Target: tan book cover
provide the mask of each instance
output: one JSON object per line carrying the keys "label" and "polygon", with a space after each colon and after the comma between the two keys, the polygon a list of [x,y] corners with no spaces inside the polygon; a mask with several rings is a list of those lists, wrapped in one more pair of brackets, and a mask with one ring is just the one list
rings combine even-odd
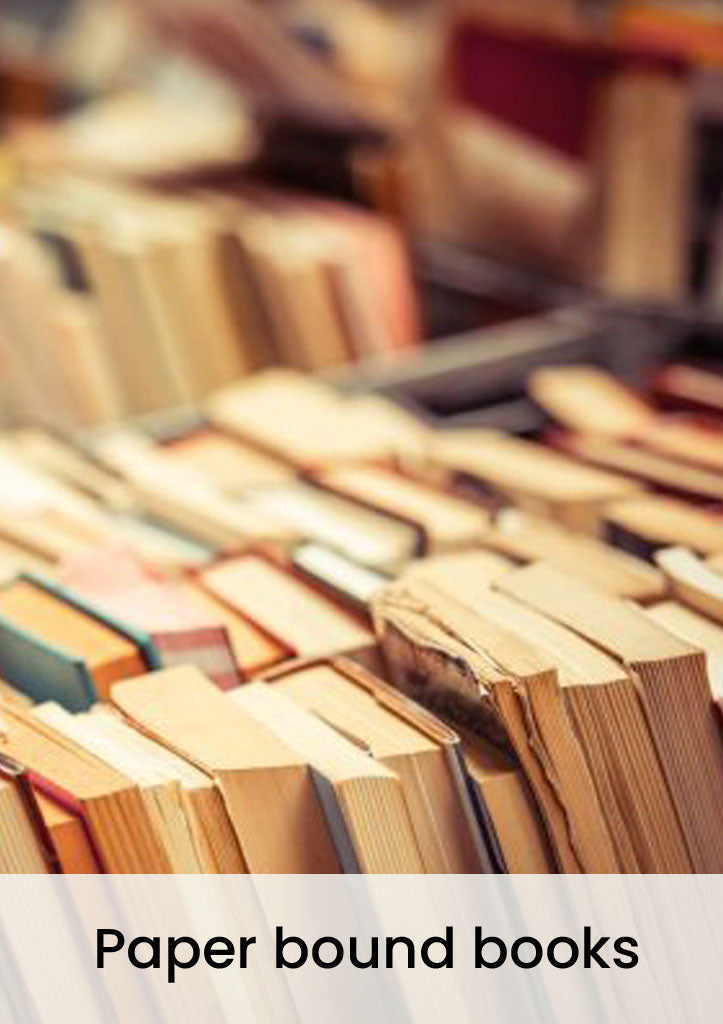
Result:
{"label": "tan book cover", "polygon": [[205,588],[239,614],[249,620],[297,655],[307,657],[345,653],[373,646],[374,636],[355,616],[273,562],[253,553],[222,560],[199,573],[199,578]]}
{"label": "tan book cover", "polygon": [[113,769],[52,728],[23,711],[3,707],[2,714],[4,730],[0,735],[0,750],[23,766],[30,774],[36,788],[80,816],[85,822],[94,848],[103,870],[112,873],[168,873],[171,869],[170,862],[152,827],[139,789],[128,777]]}
{"label": "tan book cover", "polygon": [[459,759],[459,741],[451,729],[365,670],[344,659],[319,661],[302,667],[278,670],[265,678],[276,691],[281,692],[371,753],[375,759],[396,772],[402,785],[426,871],[430,873],[474,873],[485,869],[489,863],[484,852],[481,836],[465,786]]}
{"label": "tan book cover", "polygon": [[618,862],[582,750],[566,716],[554,662],[486,613],[485,609],[462,604],[426,582],[410,580],[388,586],[374,601],[375,621],[387,661],[396,683],[422,700],[437,690],[440,701],[449,701],[463,724],[470,724],[496,743],[508,745],[517,757],[533,790],[560,868],[566,871],[592,870],[599,872],[618,871]]}
{"label": "tan book cover", "polygon": [[209,680],[193,668],[175,668],[146,675],[112,688],[112,701],[136,726],[213,776],[220,790],[248,869],[255,873],[332,873],[339,870],[337,855],[327,827],[306,759],[239,707],[235,707]]}
{"label": "tan book cover", "polygon": [[659,495],[650,495],[613,503],[606,508],[604,518],[606,532],[613,542],[644,557],[659,548],[674,545],[681,545],[701,554],[713,556],[723,551],[723,517],[716,511]]}
{"label": "tan book cover", "polygon": [[267,684],[251,683],[227,695],[227,700],[245,711],[264,727],[301,754],[313,770],[317,788],[334,841],[340,863],[345,871],[360,871],[364,873],[423,873],[424,863],[414,830],[403,787],[396,773],[367,755],[348,739]]}
{"label": "tan book cover", "polygon": [[637,678],[658,755],[675,805],[694,869],[700,872],[717,872],[723,864],[723,744],[714,710],[704,651],[678,638],[645,615],[644,611],[542,564],[519,569],[496,584],[505,593],[551,617],[581,635],[622,662]]}
{"label": "tan book cover", "polygon": [[215,425],[296,466],[310,469],[341,462],[380,460],[386,462],[412,454],[418,457],[425,443],[425,430],[414,417],[383,399],[375,397],[346,397],[314,378],[287,369],[275,369],[256,374],[254,378],[216,393],[207,403],[208,416]]}
{"label": "tan book cover", "polygon": [[620,597],[646,602],[659,598],[665,591],[665,582],[660,571],[641,558],[607,544],[597,538],[583,535],[564,528],[549,520],[528,516],[515,509],[501,511],[497,519],[495,529],[488,532],[483,541],[484,546],[523,564],[542,561],[561,570],[585,579]]}
{"label": "tan book cover", "polygon": [[604,506],[614,500],[635,494],[640,487],[625,476],[583,465],[571,458],[536,443],[502,434],[495,430],[471,429],[446,431],[435,438],[431,451],[431,462],[454,476],[462,476],[505,501],[517,504],[531,513],[541,513],[574,529],[596,532]]}

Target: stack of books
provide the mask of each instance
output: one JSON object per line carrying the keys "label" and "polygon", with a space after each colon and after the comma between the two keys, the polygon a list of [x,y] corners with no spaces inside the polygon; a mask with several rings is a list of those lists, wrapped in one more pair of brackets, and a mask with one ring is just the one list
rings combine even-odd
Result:
{"label": "stack of books", "polygon": [[[530,392],[553,426],[545,443],[474,428],[440,432],[379,397],[345,394],[295,370],[267,370],[216,391],[189,415],[159,417],[60,438],[37,429],[8,431],[0,438],[0,460],[9,485],[0,507],[0,799],[4,801],[2,871],[127,872],[717,872],[723,870],[723,521],[715,507],[692,502],[679,480],[704,461],[708,475],[723,480],[716,464],[720,426],[669,413],[594,369],[569,367],[536,373]],[[675,487],[623,463],[580,458],[589,445],[610,443],[643,459],[653,453],[679,468]]]}
{"label": "stack of books", "polygon": [[[578,34],[577,3],[516,1],[500,22],[491,4],[463,5],[451,15],[394,13],[359,4],[341,18],[329,4],[269,15],[259,5],[152,1],[143,10],[168,45],[182,45],[198,63],[180,73],[193,101],[100,74],[105,100],[7,142],[18,179],[4,181],[0,222],[0,744],[0,872],[236,873],[723,872],[723,384],[704,367],[668,365],[638,394],[595,367],[553,365],[531,374],[520,420],[521,366],[589,349],[570,337],[586,313],[535,324],[532,340],[508,335],[505,352],[470,357],[465,340],[439,347],[439,376],[461,384],[436,405],[454,429],[435,427],[383,397],[331,387],[344,364],[364,363],[366,379],[409,376],[426,331],[408,242],[437,255],[448,290],[480,306],[472,247],[506,263],[518,290],[545,271],[545,295],[578,295],[562,280],[640,299],[676,300],[685,292],[690,161],[688,60],[663,56],[655,46],[600,45]],[[534,437],[472,426],[478,389],[529,427]],[[624,18],[623,34],[645,41],[663,22]],[[413,391],[434,411],[435,397],[422,374]],[[327,59],[318,60],[298,38],[313,38]],[[69,62],[86,64],[81,33]],[[160,55],[155,82],[175,76]],[[205,80],[208,63],[226,82]]]}
{"label": "stack of books", "polygon": [[8,417],[58,428],[113,422],[131,415],[193,403],[258,366],[284,364],[307,370],[322,369],[416,347],[421,339],[420,316],[409,256],[400,231],[381,214],[345,203],[250,185],[214,191],[198,187],[178,194],[158,192],[138,184],[101,181],[68,174],[25,180],[9,196],[15,219],[2,224],[2,401]]}

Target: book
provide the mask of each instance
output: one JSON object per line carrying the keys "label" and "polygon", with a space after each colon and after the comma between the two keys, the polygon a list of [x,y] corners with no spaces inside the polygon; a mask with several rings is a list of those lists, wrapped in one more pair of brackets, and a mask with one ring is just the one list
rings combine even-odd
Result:
{"label": "book", "polygon": [[604,529],[609,540],[614,544],[642,558],[648,558],[656,549],[679,544],[703,555],[712,555],[723,551],[723,517],[713,508],[699,507],[680,500],[659,495],[651,495],[612,503],[604,511]]}
{"label": "book", "polygon": [[162,665],[167,668],[177,664],[194,665],[205,673],[223,690],[239,684],[240,678],[230,638],[224,623],[213,615],[190,591],[171,579],[151,571],[130,553],[122,549],[91,549],[64,564],[61,575],[64,584],[115,619],[144,630],[149,636]]}
{"label": "book", "polygon": [[347,872],[380,873],[424,873],[424,863],[403,788],[397,774],[364,753],[352,742],[270,686],[262,683],[251,683],[228,695],[227,699],[248,714],[258,723],[301,754],[310,766],[342,869]]}
{"label": "book", "polygon": [[[46,296],[12,323],[11,339],[25,337],[27,343],[8,346],[13,378],[8,397],[43,423],[71,428],[75,421],[111,423],[128,416],[201,399],[213,389],[229,385],[251,369],[280,362],[303,369],[327,368],[355,359],[417,345],[420,319],[406,244],[396,225],[372,211],[253,185],[224,184],[165,193],[116,178],[103,180],[65,168],[63,173],[41,173],[12,192],[12,204],[24,226],[40,238],[65,285],[65,290],[23,267],[34,294]],[[54,401],[37,402],[35,383],[45,362],[53,367],[42,384]],[[30,263],[20,231],[16,263]],[[360,414],[360,426],[368,434],[377,431],[374,421]],[[34,310],[52,306],[49,323]],[[208,338],[202,352],[196,343],[201,334]]]}
{"label": "book", "polygon": [[537,368],[528,376],[527,392],[551,419],[568,429],[583,433],[609,435],[615,437],[636,437],[648,430],[657,419],[656,413],[640,396],[606,371],[590,365],[563,365]]}
{"label": "book", "polygon": [[113,516],[110,525],[110,532],[114,542],[126,544],[138,557],[159,570],[168,572],[173,575],[196,568],[211,561],[215,553],[215,547],[192,538],[172,527],[167,523],[160,523],[136,510],[132,513]]}
{"label": "book", "polygon": [[555,863],[533,795],[519,764],[507,753],[489,742],[469,728],[454,726],[459,733],[466,772],[481,808],[483,817],[497,852],[500,871],[511,874],[545,874],[555,872]]}
{"label": "book", "polygon": [[125,233],[105,231],[105,237],[91,227],[80,232],[77,241],[80,262],[96,300],[104,336],[112,353],[124,352],[124,358],[113,359],[113,368],[128,414],[141,414],[169,404],[178,404],[191,399],[176,348],[171,345],[168,329],[153,301],[152,284],[149,273],[149,254],[140,241]]}
{"label": "book", "polygon": [[153,661],[152,649],[147,636],[113,621],[69,592],[37,577],[25,576],[0,589],[0,671],[10,683],[37,700],[56,700],[72,711],[83,710],[99,698],[107,697],[111,684],[116,680],[143,672]]}
{"label": "book", "polygon": [[166,458],[201,475],[209,483],[228,495],[243,494],[256,487],[288,483],[293,474],[285,464],[209,427],[204,427],[174,440],[163,447],[163,453]]}
{"label": "book", "polygon": [[257,141],[251,117],[241,101],[231,102],[229,96],[216,94],[214,104],[198,89],[193,97],[200,115],[195,131],[188,127],[194,124],[187,105],[163,91],[146,88],[126,88],[84,105],[82,110],[54,120],[51,128],[45,128],[46,144],[51,145],[56,159],[64,167],[101,177],[150,179],[230,164],[235,165],[253,156]]}
{"label": "book", "polygon": [[104,725],[107,719],[87,713],[73,715],[57,704],[43,703],[33,708],[31,715],[77,745],[81,749],[124,775],[138,787],[152,832],[168,859],[169,871],[182,874],[199,873],[200,866],[178,784],[156,769],[147,757],[139,756],[133,746],[125,742],[125,734],[118,735]]}
{"label": "book", "polygon": [[[492,741],[514,752],[534,793],[558,866],[565,871],[615,872],[619,869],[612,842],[583,754],[559,699],[557,671],[551,659],[540,654],[524,640],[487,615],[485,608],[461,603],[426,582],[410,580],[389,585],[374,601],[375,622],[393,681],[413,697],[444,702],[455,717]],[[535,700],[535,743],[530,736],[529,705]],[[538,704],[549,712],[537,722]]]}
{"label": "book", "polygon": [[320,542],[340,552],[359,564],[381,571],[392,572],[419,553],[423,541],[421,531],[414,523],[388,511],[373,508],[319,486],[298,481],[257,489],[247,497],[248,506],[263,522],[269,518],[282,524],[300,537]]}
{"label": "book", "polygon": [[[586,819],[581,809],[590,798],[590,783],[613,844],[619,871],[650,872],[690,871],[690,861],[664,777],[659,769],[657,755],[634,683],[615,661],[571,633],[531,610],[492,592],[469,605],[519,638],[557,670],[557,688],[521,685],[535,740],[541,748],[567,813],[575,845],[581,848]],[[615,732],[636,737],[633,759],[628,740],[619,742]],[[587,819],[587,828],[594,837],[595,823]],[[491,588],[507,586],[505,576]]]}
{"label": "book", "polygon": [[110,473],[91,459],[77,447],[47,432],[31,428],[15,429],[10,436],[12,446],[22,459],[39,470],[106,506],[122,511],[129,511],[132,506],[132,500],[125,485],[115,474]]}
{"label": "book", "polygon": [[226,234],[228,270],[245,339],[251,336],[258,366],[281,361],[298,368],[319,369],[414,347],[420,342],[420,317],[406,242],[395,223],[373,210],[311,195],[266,188],[254,183],[231,189],[209,188],[200,190],[200,198],[218,212],[229,229]]}
{"label": "book", "polygon": [[228,558],[200,571],[198,578],[204,587],[238,613],[258,626],[296,656],[307,657],[347,653],[366,649],[374,645],[374,637],[358,618],[270,560],[255,554],[247,554]]}
{"label": "book", "polygon": [[711,416],[715,419],[723,413],[723,386],[716,368],[675,362],[666,365],[655,374],[651,386],[653,395],[658,403],[667,409],[675,411],[689,411]]}
{"label": "book", "polygon": [[[106,403],[93,421],[111,423],[122,417],[189,401],[240,376],[250,366],[226,281],[224,229],[213,208],[193,197],[159,193],[115,181],[55,173],[21,189],[14,201],[24,223],[42,237],[58,262],[60,272],[70,288],[90,294],[55,301],[62,314],[71,299],[76,305],[50,327],[63,333],[65,359],[60,367],[68,402]],[[204,331],[209,337],[201,355],[195,341]],[[112,408],[104,393],[112,389],[117,408]],[[73,427],[66,414],[60,425]]]}
{"label": "book", "polygon": [[[581,451],[603,452],[600,458],[619,459],[621,469],[627,463],[634,473],[664,486],[671,486],[672,471],[668,459],[681,463],[681,484],[695,494],[697,486],[706,486],[706,476],[695,470],[719,473],[723,470],[723,432],[711,421],[662,414],[605,371],[589,367],[545,368],[532,374],[528,383],[531,394],[547,413],[572,436],[561,443],[579,447]],[[623,446],[596,443],[595,436],[611,438]]]}
{"label": "book", "polygon": [[[613,844],[621,872],[665,873],[690,871],[691,863],[676,812],[660,762],[633,673],[591,643],[529,607],[497,594],[483,602],[484,609],[557,666],[561,706],[579,740]],[[545,700],[535,702],[533,692],[529,707],[542,737],[549,736],[554,745],[556,735],[543,727],[551,712]],[[496,585],[503,588],[508,584],[505,578]],[[514,584],[515,572],[508,578]]]}
{"label": "book", "polygon": [[673,598],[687,606],[718,622],[723,622],[723,578],[701,558],[683,546],[659,550],[654,559],[665,575]]}
{"label": "book", "polygon": [[[157,336],[171,366],[179,400],[199,399],[214,389],[240,377],[249,369],[249,362],[232,309],[226,295],[222,271],[223,251],[219,227],[207,209],[197,207],[187,212],[199,215],[179,217],[172,230],[160,229],[150,237],[140,236],[131,250],[132,270],[139,277],[142,288],[140,299],[151,315],[150,325],[151,337]],[[207,339],[201,351],[196,341],[201,333]],[[170,393],[164,404],[175,404]],[[153,225],[151,209],[149,223]]]}
{"label": "book", "polygon": [[210,547],[225,548],[242,546],[251,541],[263,541],[287,543],[296,538],[295,534],[282,524],[268,517],[264,521],[241,500],[225,496],[191,470],[168,462],[152,442],[139,433],[128,430],[118,430],[105,434],[94,441],[92,450],[107,464],[122,474],[131,487],[146,513]]}
{"label": "book", "polygon": [[[70,211],[56,228],[71,246],[97,300],[105,332],[106,349],[128,411],[140,413],[196,399],[241,375],[251,366],[226,284],[224,230],[213,208],[192,196],[172,195],[104,183],[82,182],[71,189],[64,209]],[[199,332],[209,334],[202,356],[196,342]],[[122,335],[131,329],[136,333],[124,347],[120,347]],[[144,364],[152,373],[152,380],[143,376]],[[103,204],[113,203],[113,213],[109,216]]]}
{"label": "book", "polygon": [[61,869],[64,874],[97,874],[102,870],[83,818],[41,792],[37,792],[35,796],[45,826],[49,834],[51,843]]}
{"label": "book", "polygon": [[681,824],[693,867],[697,871],[717,871],[723,857],[723,802],[719,782],[723,769],[723,745],[714,715],[704,653],[698,648],[680,640],[646,616],[642,610],[543,565],[523,567],[497,584],[503,592],[539,610],[583,636],[618,659],[635,673],[660,761]]}
{"label": "book", "polygon": [[290,558],[292,566],[300,578],[305,579],[340,603],[345,605],[357,613],[367,613],[373,596],[389,579],[390,575],[356,562],[330,547],[310,541],[301,543],[292,550]]}
{"label": "book", "polygon": [[101,750],[104,746],[106,737],[160,778],[178,788],[198,864],[204,873],[223,874],[243,873],[247,870],[221,793],[211,776],[202,771],[188,760],[178,755],[137,729],[111,705],[98,703],[92,708],[85,719],[90,725]]}
{"label": "book", "polygon": [[2,809],[0,828],[3,840],[0,844],[0,874],[41,874],[58,871],[61,866],[53,838],[44,819],[40,802],[33,790],[24,767],[16,760],[0,752],[0,805]]}
{"label": "book", "polygon": [[421,342],[421,331],[419,301],[415,290],[409,253],[401,234],[391,220],[360,206],[345,203],[306,199],[304,207],[324,217],[327,225],[349,249],[349,257],[345,266],[346,288],[342,296],[342,310],[346,312],[347,327],[355,354],[360,358],[413,349]]}
{"label": "book", "polygon": [[169,12],[159,0],[148,0],[147,8],[152,20],[170,41],[197,56],[204,64],[210,62],[216,73],[222,75],[236,89],[249,90],[265,107],[290,113],[307,124],[323,124],[363,132],[378,128],[384,123],[379,114],[361,101],[351,86],[336,69],[327,67],[285,30],[269,12],[243,0],[233,10],[217,0],[200,5],[194,0],[182,0]]}
{"label": "book", "polygon": [[[89,458],[83,444],[69,450],[72,459],[67,457],[65,444],[36,433],[29,453],[23,439],[14,434],[0,446],[0,460],[5,476],[13,485],[0,512],[0,543],[21,557],[24,567],[53,569],[55,565],[87,548],[124,543],[152,564],[173,569],[200,564],[212,557],[210,549],[183,536],[172,529],[150,521],[139,513],[136,500],[119,476],[108,474]],[[36,438],[42,447],[43,466],[38,465]]]}
{"label": "book", "polygon": [[570,455],[596,467],[622,474],[667,493],[701,502],[715,502],[723,500],[723,474],[702,466],[693,464],[687,465],[668,454],[660,454],[656,451],[642,448],[634,444],[595,436],[566,433],[556,435],[554,440],[557,447]]}
{"label": "book", "polygon": [[202,674],[191,667],[178,667],[143,676],[112,688],[111,698],[124,715],[141,729],[212,776],[220,789],[248,871],[255,873],[334,873],[339,870],[339,862],[307,761],[240,707],[236,707]]}
{"label": "book", "polygon": [[511,262],[537,264],[560,271],[578,270],[585,254],[581,253],[580,236],[588,236],[594,185],[591,171],[578,157],[554,147],[485,110],[448,96],[434,117],[428,117],[410,149],[410,202],[417,231],[447,239],[467,248],[482,248]]}
{"label": "book", "polygon": [[690,77],[680,68],[633,66],[620,68],[606,84],[602,106],[602,127],[598,149],[605,187],[601,247],[601,284],[606,290],[629,297],[674,300],[684,297],[686,290],[686,251],[690,228],[689,197],[692,171],[690,124],[691,100]]}
{"label": "book", "polygon": [[205,405],[211,423],[264,451],[300,468],[311,469],[339,462],[366,461],[390,461],[419,454],[424,445],[425,431],[415,418],[380,397],[360,398],[344,396],[322,382],[292,371],[279,369],[262,372],[252,379],[216,393]]}
{"label": "book", "polygon": [[712,694],[720,708],[723,697],[723,629],[717,620],[710,618],[686,605],[676,600],[665,600],[646,609],[648,615],[671,632],[687,642],[701,648],[705,653]]}
{"label": "book", "polygon": [[0,292],[2,299],[2,336],[0,344],[3,360],[2,399],[8,411],[16,420],[33,422],[50,428],[69,430],[81,423],[87,425],[105,416],[115,417],[121,413],[115,400],[112,378],[105,371],[102,351],[92,308],[84,304],[83,300],[67,293],[55,276],[52,263],[38,241],[5,222],[0,230],[3,272]]}
{"label": "book", "polygon": [[422,531],[425,553],[477,545],[489,527],[489,515],[486,509],[407,476],[383,467],[368,465],[335,466],[321,473],[318,478],[323,485],[336,493],[352,498],[371,508],[382,510],[412,522]]}
{"label": "book", "polygon": [[313,225],[307,217],[305,224],[291,214],[267,216],[250,238],[247,234],[246,242],[255,270],[262,300],[266,307],[274,338],[282,362],[299,370],[322,370],[343,365],[352,359],[353,354],[335,298],[335,281],[340,272],[333,240],[319,224]]}
{"label": "book", "polygon": [[177,581],[176,586],[211,621],[221,623],[226,631],[238,672],[243,679],[250,679],[281,661],[291,657],[293,652],[279,640],[248,619],[234,610],[232,606],[206,588],[198,574],[192,574]]}
{"label": "book", "polygon": [[490,584],[499,577],[514,568],[515,563],[505,556],[491,551],[475,549],[425,557],[409,564],[400,575],[401,580],[412,581],[422,581],[445,593],[451,599],[474,606],[479,600],[483,600],[488,593]]}
{"label": "book", "polygon": [[484,847],[467,791],[458,738],[451,729],[365,670],[343,659],[324,660],[297,668],[283,668],[264,677],[267,683],[350,739],[395,773],[401,784],[426,873],[475,873],[489,868],[490,858]]}
{"label": "book", "polygon": [[0,469],[7,488],[0,512],[0,539],[28,552],[33,558],[52,564],[56,563],[65,555],[77,551],[90,544],[98,544],[108,540],[111,534],[109,518],[97,504],[39,471],[20,458],[11,446],[0,447]]}
{"label": "book", "polygon": [[546,515],[574,529],[590,532],[597,530],[603,509],[610,502],[634,494],[640,487],[623,475],[584,466],[570,458],[533,442],[511,437],[490,429],[447,430],[435,437],[431,449],[431,461],[455,478],[463,478],[496,497],[503,505],[513,503],[532,513]]}
{"label": "book", "polygon": [[515,509],[507,509],[498,515],[494,529],[486,533],[483,545],[521,564],[542,561],[562,571],[584,578],[615,595],[645,603],[661,597],[665,589],[665,583],[660,572],[641,558],[620,550],[595,537],[585,536],[559,526],[551,521],[527,515]]}
{"label": "book", "polygon": [[35,789],[59,803],[81,818],[102,870],[112,873],[168,873],[171,866],[165,851],[158,842],[138,787],[123,774],[113,769],[52,728],[26,712],[3,707],[4,730],[0,737],[0,750],[23,766]]}
{"label": "book", "polygon": [[56,378],[68,407],[68,412],[54,411],[49,415],[36,414],[33,418],[57,427],[72,429],[78,425],[87,427],[117,421],[126,411],[103,340],[101,322],[93,298],[62,290],[57,293],[46,317],[50,353],[55,353],[55,368]]}

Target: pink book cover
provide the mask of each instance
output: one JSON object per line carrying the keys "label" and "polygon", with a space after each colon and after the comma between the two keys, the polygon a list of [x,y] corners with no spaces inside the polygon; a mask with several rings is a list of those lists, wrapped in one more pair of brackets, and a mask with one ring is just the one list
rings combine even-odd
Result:
{"label": "pink book cover", "polygon": [[95,548],[68,559],[62,566],[62,582],[112,616],[144,630],[150,635],[166,668],[190,663],[205,674],[221,689],[230,689],[240,684],[241,678],[226,628],[222,623],[216,622],[169,578],[146,566],[131,552],[123,548]]}

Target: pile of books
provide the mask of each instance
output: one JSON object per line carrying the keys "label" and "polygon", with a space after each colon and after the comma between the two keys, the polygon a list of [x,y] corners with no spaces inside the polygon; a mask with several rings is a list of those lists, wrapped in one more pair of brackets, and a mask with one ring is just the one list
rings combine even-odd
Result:
{"label": "pile of books", "polygon": [[[0,509],[0,867],[2,871],[131,872],[717,872],[723,869],[723,754],[719,702],[723,700],[723,523],[716,509],[690,501],[691,473],[723,479],[714,463],[723,440],[720,426],[665,411],[593,368],[541,370],[530,380],[530,393],[556,425],[546,444],[480,429],[436,431],[379,397],[343,394],[294,370],[269,370],[213,393],[192,418],[164,417],[62,439],[34,428],[7,432],[0,439],[0,469],[6,484]],[[677,466],[674,495],[649,470],[649,459]],[[589,456],[594,444],[638,461]]]}
{"label": "pile of books", "polygon": [[200,189],[162,193],[138,185],[71,176],[41,174],[18,185],[9,198],[14,217],[0,225],[0,351],[4,362],[0,383],[0,416],[17,422],[32,421],[59,428],[114,422],[131,415],[193,403],[258,366],[283,364],[307,370],[327,368],[415,347],[422,336],[409,256],[399,229],[382,215],[344,202],[275,191],[252,185],[216,191]]}

